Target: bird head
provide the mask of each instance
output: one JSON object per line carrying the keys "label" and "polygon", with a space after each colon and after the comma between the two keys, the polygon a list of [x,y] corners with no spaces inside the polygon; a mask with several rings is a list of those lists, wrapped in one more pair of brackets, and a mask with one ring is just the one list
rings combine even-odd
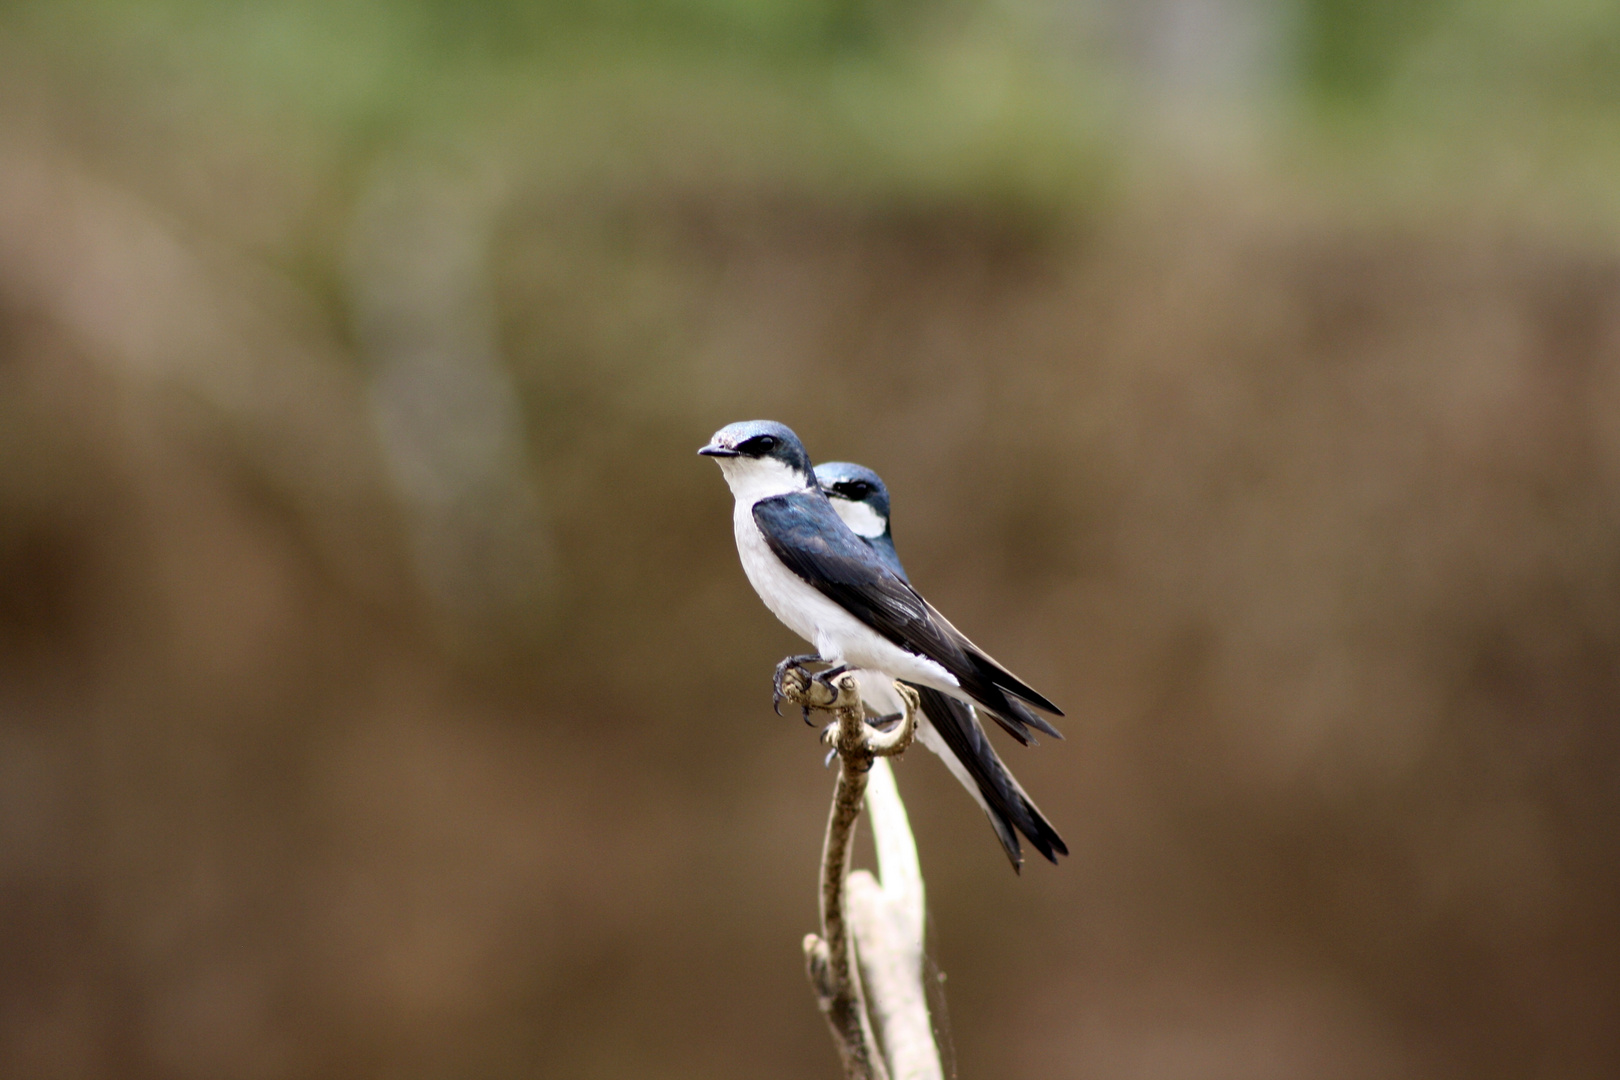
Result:
{"label": "bird head", "polygon": [[810,460],[800,440],[791,429],[775,421],[756,420],[733,423],[721,428],[698,453],[715,459],[737,498],[756,499],[789,492],[817,488]]}
{"label": "bird head", "polygon": [[846,462],[832,462],[815,467],[815,476],[840,517],[858,535],[870,540],[890,532],[890,504],[887,489],[878,474],[863,466]]}

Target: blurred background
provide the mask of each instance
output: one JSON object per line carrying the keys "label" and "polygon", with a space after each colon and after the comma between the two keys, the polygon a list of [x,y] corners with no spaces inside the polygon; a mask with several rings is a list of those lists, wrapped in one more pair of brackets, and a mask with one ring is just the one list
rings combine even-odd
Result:
{"label": "blurred background", "polygon": [[794,425],[815,457],[873,465],[894,489],[896,539],[916,582],[958,624],[1067,709],[1066,741],[1001,751],[1071,845],[1072,858],[1011,873],[978,809],[921,750],[898,766],[919,842],[959,1074],[984,1078],[1598,1078],[1620,1072],[1620,8],[1587,0],[557,0],[5,0],[0,29],[0,1075],[23,1078],[830,1078],[837,1060],[801,968],[831,776],[811,729],[770,712],[771,665],[800,645],[757,601],[736,563],[726,485],[695,449],[723,422],[766,416]]}

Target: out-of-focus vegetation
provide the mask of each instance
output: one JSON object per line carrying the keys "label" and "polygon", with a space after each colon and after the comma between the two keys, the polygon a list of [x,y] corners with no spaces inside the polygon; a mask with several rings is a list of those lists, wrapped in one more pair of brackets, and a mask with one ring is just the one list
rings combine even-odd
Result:
{"label": "out-of-focus vegetation", "polygon": [[1620,295],[1620,11],[1598,2],[1099,1],[1092,4],[815,0],[261,2],[13,0],[0,6],[0,920],[0,1075],[38,1077],[825,1077],[836,1066],[799,965],[829,787],[812,733],[769,712],[769,667],[798,644],[757,603],[735,563],[725,485],[692,451],[722,422],[765,415],[793,424],[816,455],[875,466],[894,489],[897,537],[917,583],[975,637],[1067,708],[1066,742],[1003,752],[1075,853],[1010,876],[987,826],[937,762],[915,754],[899,768],[918,834],[963,1077],[1608,1077],[1620,1066]]}

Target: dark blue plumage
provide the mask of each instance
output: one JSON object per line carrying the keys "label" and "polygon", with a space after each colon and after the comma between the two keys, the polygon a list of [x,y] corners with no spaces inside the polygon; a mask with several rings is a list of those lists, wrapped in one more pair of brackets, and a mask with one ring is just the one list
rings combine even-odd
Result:
{"label": "dark blue plumage", "polygon": [[855,530],[879,555],[890,570],[909,584],[909,580],[893,545],[890,523],[890,502],[886,486],[875,472],[863,466],[848,462],[829,462],[815,467],[815,476],[828,497],[846,500],[848,504],[864,506],[870,511],[870,527],[866,530]]}
{"label": "dark blue plumage", "polygon": [[1057,731],[1019,702],[1019,698],[1060,716],[1062,711],[975,646],[885,564],[883,558],[844,524],[821,491],[804,491],[760,499],[752,506],[753,519],[771,550],[788,569],[894,644],[934,661],[956,679],[961,689],[993,715],[1000,725],[1021,742],[1029,743],[1028,725],[1061,738]]}
{"label": "dark blue plumage", "polygon": [[889,537],[887,492],[871,471],[838,463],[831,471],[849,470],[835,489],[844,510],[835,509],[814,473],[802,444],[788,428],[772,421],[747,421],[723,427],[699,453],[715,458],[734,496],[733,526],[743,570],[767,607],[830,663],[855,666],[867,704],[887,713],[899,706],[889,679],[903,679],[918,690],[924,713],[918,736],[943,759],[984,806],[1016,869],[1020,862],[1019,831],[1050,860],[1067,849],[997,759],[980,724],[977,711],[987,713],[1020,742],[1031,742],[1030,728],[1059,735],[1029,704],[1062,715],[1056,707],[967,639],[909,585]]}
{"label": "dark blue plumage", "polygon": [[[1015,828],[1048,860],[1056,864],[1058,855],[1068,855],[1066,844],[1015,781],[998,756],[969,705],[934,689],[908,683],[918,694],[923,714],[977,787],[988,817],[1015,870],[1022,864],[1022,850]],[[881,479],[870,469],[848,462],[832,462],[816,467],[815,476],[829,497],[853,505],[862,505],[872,513],[857,518],[875,534],[861,537],[894,576],[910,584],[893,544],[889,494]]]}

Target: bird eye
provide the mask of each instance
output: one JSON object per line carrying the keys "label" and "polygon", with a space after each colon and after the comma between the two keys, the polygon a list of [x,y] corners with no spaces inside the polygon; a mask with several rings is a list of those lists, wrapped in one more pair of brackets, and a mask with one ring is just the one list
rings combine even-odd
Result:
{"label": "bird eye", "polygon": [[849,484],[848,489],[850,496],[855,499],[860,500],[866,498],[871,492],[871,487],[867,482],[861,481],[857,481]]}
{"label": "bird eye", "polygon": [[776,447],[778,439],[769,435],[761,435],[746,440],[737,447],[738,451],[746,455],[756,457],[770,453]]}

